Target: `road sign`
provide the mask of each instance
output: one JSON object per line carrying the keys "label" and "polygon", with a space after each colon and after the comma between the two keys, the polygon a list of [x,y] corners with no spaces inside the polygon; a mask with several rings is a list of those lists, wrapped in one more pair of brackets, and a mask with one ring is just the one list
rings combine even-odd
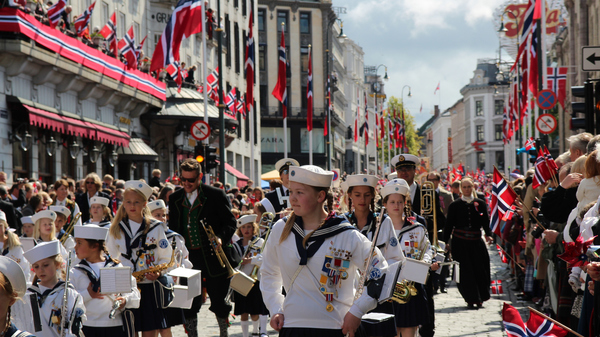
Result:
{"label": "road sign", "polygon": [[543,134],[549,134],[555,131],[557,127],[557,121],[555,117],[553,115],[549,114],[541,114],[536,121],[536,126],[539,132]]}
{"label": "road sign", "polygon": [[208,123],[202,120],[201,120],[194,122],[191,127],[191,131],[190,132],[193,138],[199,141],[203,141],[209,137],[211,131],[210,127]]}
{"label": "road sign", "polygon": [[556,105],[557,101],[557,97],[555,93],[551,90],[550,89],[547,89],[539,91],[536,101],[539,108],[543,110],[547,110],[551,109]]}
{"label": "road sign", "polygon": [[600,46],[589,46],[585,47],[582,47],[582,60],[581,65],[583,71],[593,71],[600,70]]}
{"label": "road sign", "polygon": [[471,147],[472,145],[476,151],[482,151],[484,150],[480,147],[487,144],[485,143],[487,142],[483,142],[477,141],[473,143],[471,143]]}

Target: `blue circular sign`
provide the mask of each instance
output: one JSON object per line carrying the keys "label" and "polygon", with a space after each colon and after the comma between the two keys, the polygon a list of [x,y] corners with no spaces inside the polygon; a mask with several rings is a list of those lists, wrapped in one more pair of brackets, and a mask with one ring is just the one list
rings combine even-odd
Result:
{"label": "blue circular sign", "polygon": [[536,101],[540,109],[546,110],[551,109],[556,105],[557,101],[557,97],[555,93],[551,90],[547,89],[543,90],[541,90],[538,94]]}
{"label": "blue circular sign", "polygon": [[337,180],[339,177],[338,172],[335,170],[333,170],[333,175],[334,173],[333,177],[333,181]]}

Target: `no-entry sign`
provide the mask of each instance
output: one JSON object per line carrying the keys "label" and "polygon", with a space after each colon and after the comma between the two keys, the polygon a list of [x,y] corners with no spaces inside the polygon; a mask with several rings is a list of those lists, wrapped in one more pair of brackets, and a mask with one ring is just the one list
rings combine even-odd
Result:
{"label": "no-entry sign", "polygon": [[202,120],[200,120],[192,124],[190,132],[193,138],[197,140],[198,141],[202,141],[208,138],[210,134],[211,129],[208,123]]}
{"label": "no-entry sign", "polygon": [[541,114],[536,121],[536,126],[539,132],[543,134],[549,134],[555,131],[557,127],[557,121],[555,117],[553,115],[549,114]]}

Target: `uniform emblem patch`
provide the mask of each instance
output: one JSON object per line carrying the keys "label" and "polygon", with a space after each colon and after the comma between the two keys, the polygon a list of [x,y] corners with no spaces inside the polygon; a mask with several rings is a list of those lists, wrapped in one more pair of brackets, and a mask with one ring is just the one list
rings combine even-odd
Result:
{"label": "uniform emblem patch", "polygon": [[168,246],[168,241],[165,239],[161,239],[159,243],[159,247],[162,249],[166,249]]}
{"label": "uniform emblem patch", "polygon": [[398,242],[396,238],[395,237],[391,237],[390,240],[389,244],[391,245],[389,246],[396,247],[398,243]]}

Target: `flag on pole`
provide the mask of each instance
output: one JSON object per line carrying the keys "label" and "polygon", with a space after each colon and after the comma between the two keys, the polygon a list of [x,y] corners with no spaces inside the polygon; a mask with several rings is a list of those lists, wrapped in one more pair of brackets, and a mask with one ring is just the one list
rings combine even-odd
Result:
{"label": "flag on pole", "polygon": [[507,263],[508,261],[505,251],[497,244],[496,243],[496,247],[500,257],[502,263]]}
{"label": "flag on pole", "polygon": [[236,88],[234,86],[225,98],[224,102],[228,109],[235,115],[236,113],[236,106],[235,104],[237,100]]}
{"label": "flag on pole", "polygon": [[246,111],[245,96],[241,96],[240,99],[237,104],[237,112],[241,114],[245,120],[246,118],[247,113]]}
{"label": "flag on pole", "polygon": [[423,107],[423,105],[421,104],[419,113],[422,113]]}
{"label": "flag on pole", "polygon": [[219,100],[219,87],[218,82],[219,72],[219,68],[217,67],[207,78],[207,93],[209,98],[211,98],[214,102],[218,102]]}
{"label": "flag on pole", "polygon": [[47,14],[50,26],[53,29],[57,26],[59,22],[66,7],[66,1],[64,0],[59,0],[52,6],[48,9]]}
{"label": "flag on pole", "polygon": [[568,67],[547,67],[547,84],[548,88],[552,90],[556,94],[559,104],[564,108],[565,99],[566,95],[566,89],[567,79]]}
{"label": "flag on pole", "polygon": [[[142,49],[147,37],[146,35],[143,40],[141,42],[136,48],[136,57],[139,63],[140,62],[141,62],[140,56],[141,56]],[[187,76],[187,70],[183,69],[182,72],[184,76],[183,77],[184,80]]]}
{"label": "flag on pole", "polygon": [[529,137],[531,138],[527,139],[524,145],[526,151],[528,151],[532,149],[535,149],[535,145],[536,145],[535,141],[533,137]]}
{"label": "flag on pole", "polygon": [[547,163],[552,175],[556,175],[557,174],[559,169],[555,161],[545,145],[543,147],[544,154],[546,158]]}
{"label": "flag on pole", "polygon": [[358,142],[359,134],[359,129],[358,125],[360,116],[360,106],[359,91],[357,87],[357,96],[356,94],[357,100],[357,107],[354,125],[354,141],[355,143]]}
{"label": "flag on pole", "polygon": [[509,186],[495,166],[494,168],[492,190],[492,195],[490,205],[491,211],[490,224],[490,228],[493,233],[500,235],[500,226],[501,220],[504,215],[511,207],[517,198],[516,193]]}
{"label": "flag on pole", "polygon": [[183,80],[183,78],[180,67],[179,62],[175,62],[169,65],[168,65],[165,71],[171,76],[178,86],[178,92],[180,92]]}
{"label": "flag on pole", "polygon": [[492,280],[491,283],[491,288],[492,294],[503,294],[502,281],[503,280]]}
{"label": "flag on pole", "polygon": [[116,13],[113,13],[109,20],[100,32],[100,33],[105,39],[108,43],[110,52],[116,55],[118,50],[117,44],[116,33]]}
{"label": "flag on pole", "polygon": [[127,62],[127,67],[129,68],[136,69],[137,67],[136,47],[134,32],[132,25],[126,34],[118,43],[118,48],[121,53],[125,58]]}
{"label": "flag on pole", "polygon": [[246,104],[243,115],[245,119],[246,111],[253,111],[254,98],[253,94],[255,77],[254,73],[255,69],[255,47],[253,35],[253,13],[251,8],[249,15],[249,26],[248,30],[249,32],[247,37],[246,46],[245,71],[246,69],[246,92],[245,96]]}
{"label": "flag on pole", "polygon": [[512,306],[504,302],[502,313],[502,318],[505,331],[509,337],[528,337],[532,336],[541,337],[564,337],[569,333],[567,331],[547,317],[542,316],[536,311],[530,310],[530,314],[529,319],[525,325],[518,311]]}
{"label": "flag on pole", "polygon": [[438,82],[438,84],[435,90],[434,91],[434,96],[440,89],[440,82]]}
{"label": "flag on pole", "polygon": [[278,77],[277,82],[272,94],[277,100],[281,102],[282,106],[283,115],[283,119],[287,118],[287,107],[288,103],[287,96],[287,62],[285,44],[285,37],[284,32],[282,29],[279,50],[278,73]]}
{"label": "flag on pole", "polygon": [[535,164],[535,171],[532,184],[532,188],[535,189],[544,183],[551,178],[551,174],[545,160],[545,156],[542,150],[538,148],[538,155]]}
{"label": "flag on pole", "polygon": [[313,128],[313,80],[312,64],[311,55],[311,49],[309,46],[308,65],[307,90],[307,130],[310,132]]}
{"label": "flag on pole", "polygon": [[[532,32],[530,39],[529,62],[529,71],[528,75],[529,81],[529,88],[535,98],[538,94],[538,78],[540,74],[538,74],[538,62],[542,61],[538,59],[537,44],[541,41],[538,41],[538,30],[541,29],[539,22],[534,22]],[[536,3],[541,3],[541,1],[536,1]]]}
{"label": "flag on pole", "polygon": [[365,110],[364,109],[365,115],[365,120],[360,129],[361,138],[363,135],[365,138],[365,145],[368,145],[369,139],[369,133],[368,116],[367,101],[366,92],[364,92]]}
{"label": "flag on pole", "polygon": [[94,2],[75,20],[74,24],[77,36],[82,37],[84,31],[87,27],[89,23],[90,18],[96,2]]}

